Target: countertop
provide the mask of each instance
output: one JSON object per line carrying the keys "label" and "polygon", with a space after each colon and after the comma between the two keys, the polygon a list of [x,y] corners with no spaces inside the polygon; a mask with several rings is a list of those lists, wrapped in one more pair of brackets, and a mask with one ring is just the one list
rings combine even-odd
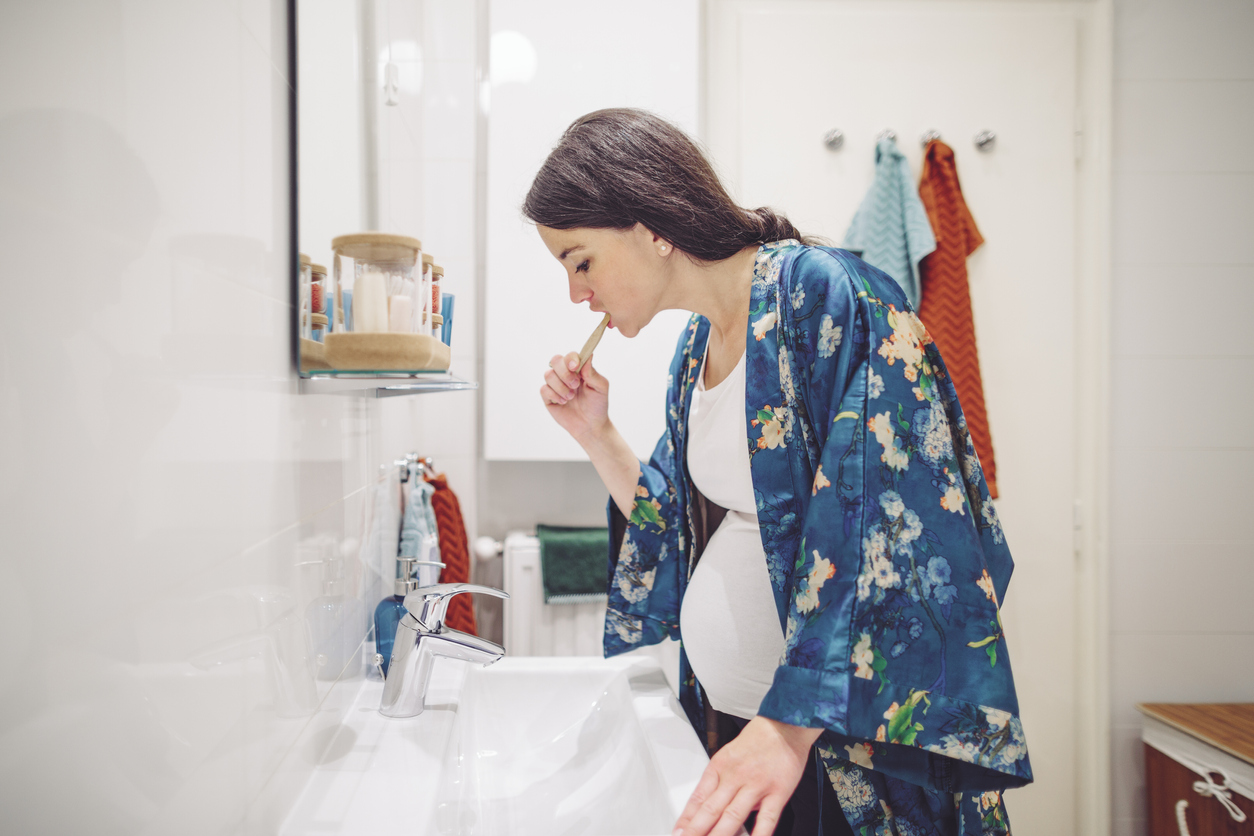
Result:
{"label": "countertop", "polygon": [[1254,703],[1220,704],[1193,704],[1143,703],[1136,706],[1142,713],[1229,754],[1246,763],[1254,765]]}

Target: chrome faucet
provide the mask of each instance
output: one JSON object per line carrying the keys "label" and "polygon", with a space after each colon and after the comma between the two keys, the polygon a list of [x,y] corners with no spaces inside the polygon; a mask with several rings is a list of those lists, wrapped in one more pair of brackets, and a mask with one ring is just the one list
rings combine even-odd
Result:
{"label": "chrome faucet", "polygon": [[[400,718],[416,716],[424,711],[424,701],[435,656],[445,657],[489,665],[504,656],[504,648],[490,641],[445,626],[444,619],[450,599],[458,593],[483,593],[506,599],[510,597],[507,592],[489,587],[465,583],[438,584],[416,589],[406,595],[403,602],[408,613],[399,621],[379,711],[386,716]],[[381,663],[382,657],[376,655],[376,662]]]}

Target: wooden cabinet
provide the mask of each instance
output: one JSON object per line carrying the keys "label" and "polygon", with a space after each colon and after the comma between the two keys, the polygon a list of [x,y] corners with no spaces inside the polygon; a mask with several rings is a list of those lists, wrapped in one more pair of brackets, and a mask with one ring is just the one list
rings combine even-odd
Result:
{"label": "wooden cabinet", "polygon": [[[1144,704],[1137,707],[1144,713],[1143,736],[1145,751],[1149,836],[1254,836],[1254,704]],[[1217,796],[1225,791],[1231,803],[1225,804]]]}

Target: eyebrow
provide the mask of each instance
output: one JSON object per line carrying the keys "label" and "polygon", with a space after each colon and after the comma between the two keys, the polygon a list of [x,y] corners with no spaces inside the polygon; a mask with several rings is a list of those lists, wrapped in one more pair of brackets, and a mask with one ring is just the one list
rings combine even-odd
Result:
{"label": "eyebrow", "polygon": [[577,250],[584,249],[584,245],[575,245],[566,249],[560,254],[559,259],[560,261],[564,261],[569,254]]}

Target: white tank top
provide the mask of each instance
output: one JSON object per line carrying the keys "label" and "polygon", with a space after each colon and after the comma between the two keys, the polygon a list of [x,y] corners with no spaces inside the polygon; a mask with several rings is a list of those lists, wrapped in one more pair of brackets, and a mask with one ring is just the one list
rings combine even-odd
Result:
{"label": "white tank top", "polygon": [[687,463],[690,477],[702,494],[729,512],[710,538],[689,583],[681,606],[680,628],[687,657],[713,708],[744,719],[753,718],[771,685],[785,647],[757,520],[747,443],[745,359],[743,355],[730,376],[708,391],[704,385],[705,359],[698,374],[688,421]]}

